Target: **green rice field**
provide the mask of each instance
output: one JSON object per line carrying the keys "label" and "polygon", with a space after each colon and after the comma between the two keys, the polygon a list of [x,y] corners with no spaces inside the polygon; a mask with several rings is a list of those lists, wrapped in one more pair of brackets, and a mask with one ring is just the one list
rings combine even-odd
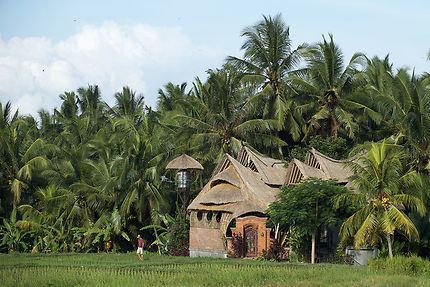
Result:
{"label": "green rice field", "polygon": [[0,280],[2,286],[151,286],[346,286],[350,287],[355,286],[430,286],[430,278],[424,275],[414,276],[398,273],[391,273],[387,271],[375,271],[367,267],[327,264],[320,264],[280,263],[255,260],[192,258],[161,256],[153,254],[145,254],[145,261],[139,261],[135,253],[126,254],[0,254]]}

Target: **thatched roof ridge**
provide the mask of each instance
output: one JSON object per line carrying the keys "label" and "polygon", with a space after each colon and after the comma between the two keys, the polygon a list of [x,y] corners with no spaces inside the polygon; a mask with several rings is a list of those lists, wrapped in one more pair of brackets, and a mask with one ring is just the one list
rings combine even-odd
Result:
{"label": "thatched roof ridge", "polygon": [[307,152],[310,152],[314,154],[316,154],[321,157],[332,162],[339,163],[346,163],[352,160],[354,158],[347,159],[337,160],[330,157],[326,155],[325,155],[314,148],[313,147]]}
{"label": "thatched roof ridge", "polygon": [[174,159],[167,164],[166,169],[180,169],[178,170],[185,169],[197,169],[201,170],[205,169],[203,167],[198,161],[184,153],[180,156]]}
{"label": "thatched roof ridge", "polygon": [[265,183],[261,177],[260,173],[254,172],[240,164],[238,161],[231,157],[231,162],[234,167],[237,171],[247,189],[249,195],[253,197],[258,201],[261,201],[263,205],[268,205],[275,200],[276,200],[276,196],[279,191],[278,188],[271,187]]}
{"label": "thatched roof ridge", "polygon": [[221,183],[211,188],[211,192],[207,193],[204,197],[201,198],[200,203],[204,205],[218,205],[238,202],[244,200],[241,192],[240,188],[227,183]]}
{"label": "thatched roof ridge", "polygon": [[240,179],[238,175],[234,170],[232,166],[229,166],[228,168],[222,171],[214,176],[211,181],[211,187],[220,182],[227,182],[239,188],[240,188],[241,184]]}
{"label": "thatched roof ridge", "polygon": [[312,148],[308,153],[312,153],[315,158],[318,162],[322,171],[326,175],[327,179],[337,179],[341,183],[346,183],[349,181],[348,179],[353,173],[345,164],[353,159],[341,160],[336,160],[329,157]]}
{"label": "thatched roof ridge", "polygon": [[258,171],[263,181],[267,184],[272,185],[276,185],[280,186],[286,183],[286,174],[287,170],[284,166],[284,164],[281,160],[263,156],[258,154],[251,149],[247,147],[243,147],[239,153],[237,157],[239,161],[247,155],[254,165]]}
{"label": "thatched roof ridge", "polygon": [[298,167],[302,174],[304,178],[315,177],[323,179],[328,179],[327,177],[322,170],[319,169],[311,166],[305,163],[304,163],[297,159],[293,159],[291,163],[289,164],[294,164]]}

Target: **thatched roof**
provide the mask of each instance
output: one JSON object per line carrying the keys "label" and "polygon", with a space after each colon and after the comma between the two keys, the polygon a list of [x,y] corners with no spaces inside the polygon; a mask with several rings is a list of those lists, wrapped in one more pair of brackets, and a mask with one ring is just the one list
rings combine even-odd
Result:
{"label": "thatched roof", "polygon": [[202,199],[201,197],[200,203],[204,205],[218,205],[238,202],[243,201],[242,194],[240,188],[231,185],[227,183],[216,184],[212,189],[211,187],[211,192],[206,194]]}
{"label": "thatched roof", "polygon": [[315,177],[327,180],[330,179],[337,179],[339,183],[344,184],[351,188],[349,178],[352,174],[352,172],[345,164],[355,159],[340,160],[336,160],[324,155],[313,148],[307,152],[305,162],[302,162],[297,159],[293,159],[289,164],[288,168],[286,184],[297,184],[301,179],[305,179],[311,177]]}
{"label": "thatched roof", "polygon": [[238,175],[231,166],[219,173],[214,176],[211,181],[211,187],[212,187],[217,184],[223,182],[227,182],[232,185],[236,187],[240,188],[241,184],[240,179]]}
{"label": "thatched roof", "polygon": [[259,212],[264,213],[270,203],[274,201],[280,190],[264,183],[260,174],[243,165],[235,159],[229,155],[225,154],[217,169],[217,171],[209,182],[204,186],[202,190],[192,202],[187,209],[190,210],[223,211],[232,214],[233,218],[249,212]]}
{"label": "thatched roof", "polygon": [[313,155],[319,164],[321,169],[324,173],[328,179],[337,179],[339,183],[345,183],[349,182],[348,178],[353,174],[351,170],[344,165],[354,159],[340,160],[336,160],[329,157],[312,148],[312,149],[308,151],[308,155]]}
{"label": "thatched roof", "polygon": [[237,158],[240,163],[245,166],[250,167],[255,167],[255,171],[257,171],[265,183],[271,185],[276,185],[280,186],[285,184],[286,178],[286,168],[284,167],[284,163],[280,160],[267,157],[258,154],[249,148],[244,146],[239,153]]}
{"label": "thatched roof", "polygon": [[297,168],[304,179],[311,177],[315,177],[324,179],[328,179],[326,175],[320,169],[316,168],[304,163],[297,159],[293,159],[289,166],[288,170],[291,171],[287,173],[287,181],[289,184],[291,179],[293,169]]}
{"label": "thatched roof", "polygon": [[202,170],[204,169],[202,165],[196,160],[189,156],[185,154],[182,154],[182,155],[174,159],[167,164],[166,169],[180,169],[178,170],[187,169],[198,169]]}
{"label": "thatched roof", "polygon": [[282,161],[262,156],[253,151],[247,147],[243,147],[236,160],[226,153],[223,158],[213,173],[212,177],[197,196],[191,203],[187,209],[191,211],[221,211],[229,214],[222,223],[223,233],[228,225],[230,220],[247,213],[253,212],[264,213],[272,202],[276,200],[277,195],[280,191],[279,186],[286,184],[298,184],[302,178],[315,177],[325,179],[337,178],[340,183],[350,184],[347,179],[351,175],[351,171],[343,164],[347,161],[338,161],[325,156],[314,149],[309,150],[305,162],[294,159],[286,169]]}

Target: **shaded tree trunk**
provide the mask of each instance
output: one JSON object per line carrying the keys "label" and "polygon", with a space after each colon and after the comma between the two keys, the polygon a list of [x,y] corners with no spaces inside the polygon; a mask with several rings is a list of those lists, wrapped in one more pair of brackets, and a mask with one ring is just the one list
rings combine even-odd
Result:
{"label": "shaded tree trunk", "polygon": [[334,112],[330,114],[330,124],[329,122],[330,130],[330,136],[332,136],[336,138],[338,137],[338,123],[335,117]]}
{"label": "shaded tree trunk", "polygon": [[318,229],[316,226],[317,226],[318,210],[318,197],[316,200],[315,213],[315,227],[312,233],[312,239],[311,256],[311,264],[315,264],[315,259],[316,239],[316,234]]}
{"label": "shaded tree trunk", "polygon": [[316,236],[316,230],[317,232],[316,228],[312,233],[312,239],[311,256],[311,264],[315,264],[315,258]]}
{"label": "shaded tree trunk", "polygon": [[393,258],[392,247],[391,237],[389,233],[387,233],[386,236],[387,238],[388,250],[390,258],[391,259]]}

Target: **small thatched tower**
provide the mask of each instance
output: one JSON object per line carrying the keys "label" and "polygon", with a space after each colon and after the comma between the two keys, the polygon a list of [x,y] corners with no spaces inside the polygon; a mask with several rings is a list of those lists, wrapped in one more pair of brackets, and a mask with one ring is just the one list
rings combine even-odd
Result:
{"label": "small thatched tower", "polygon": [[166,169],[186,170],[187,169],[197,169],[201,170],[205,169],[203,167],[198,161],[184,153],[180,156],[174,159],[167,164]]}

